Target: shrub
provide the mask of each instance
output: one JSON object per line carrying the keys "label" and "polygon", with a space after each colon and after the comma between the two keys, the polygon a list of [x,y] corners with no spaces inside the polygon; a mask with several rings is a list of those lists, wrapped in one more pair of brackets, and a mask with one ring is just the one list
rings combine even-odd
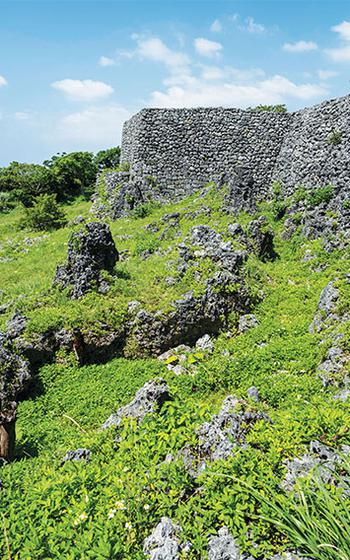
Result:
{"label": "shrub", "polygon": [[285,113],[287,112],[287,108],[285,104],[269,105],[264,105],[262,104],[255,107],[250,107],[249,110],[257,112],[261,111],[270,112],[281,113]]}
{"label": "shrub", "polygon": [[112,169],[116,168],[119,164],[120,160],[120,153],[121,151],[119,146],[99,151],[94,158],[94,162],[97,167],[99,171],[103,171],[105,169]]}
{"label": "shrub", "polygon": [[327,140],[328,144],[333,145],[338,145],[341,143],[342,139],[342,132],[338,130],[334,130],[329,136]]}
{"label": "shrub", "polygon": [[307,199],[308,203],[312,206],[317,206],[323,203],[324,203],[328,204],[332,197],[333,193],[333,189],[332,185],[327,185],[327,186],[316,189],[308,193]]}
{"label": "shrub", "polygon": [[43,194],[36,198],[33,206],[25,209],[25,214],[21,224],[24,227],[34,230],[48,230],[57,229],[65,225],[67,221],[64,213],[60,208],[56,200],[56,195]]}

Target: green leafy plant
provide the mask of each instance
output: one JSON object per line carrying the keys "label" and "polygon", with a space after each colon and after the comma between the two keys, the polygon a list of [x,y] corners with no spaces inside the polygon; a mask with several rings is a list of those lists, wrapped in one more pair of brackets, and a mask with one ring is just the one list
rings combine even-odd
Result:
{"label": "green leafy plant", "polygon": [[328,137],[327,140],[328,144],[333,145],[339,145],[342,141],[343,134],[342,132],[338,130],[334,130]]}
{"label": "green leafy plant", "polygon": [[34,199],[34,205],[28,208],[24,208],[24,216],[21,222],[21,226],[32,230],[45,231],[61,228],[65,225],[67,221],[64,212],[59,206],[56,200],[56,195],[44,194]]}

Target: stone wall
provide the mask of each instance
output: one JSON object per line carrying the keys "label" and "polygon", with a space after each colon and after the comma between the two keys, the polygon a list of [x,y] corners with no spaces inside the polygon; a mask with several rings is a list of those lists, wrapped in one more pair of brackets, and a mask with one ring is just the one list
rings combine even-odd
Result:
{"label": "stone wall", "polygon": [[[289,129],[284,138],[273,172],[273,177],[282,182],[287,193],[291,193],[296,186],[317,187],[333,184],[339,194],[343,190],[343,197],[350,192],[350,95],[339,99],[327,101],[315,106],[294,113]],[[337,136],[340,143],[333,143]]]}
{"label": "stone wall", "polygon": [[249,177],[248,189],[252,200],[263,198],[269,193],[273,180],[280,180],[287,195],[297,186],[316,187],[332,184],[341,200],[350,194],[350,95],[342,98],[331,100],[294,113],[257,112],[248,110],[216,108],[180,109],[143,109],[124,124],[121,160],[130,164],[129,179],[113,173],[109,178],[108,196],[113,198],[113,218],[128,211],[129,205],[126,200],[132,200],[134,204],[153,198],[160,200],[178,200],[200,188],[209,181],[224,182],[243,169],[243,177]]}
{"label": "stone wall", "polygon": [[272,172],[286,132],[289,128],[293,116],[289,114],[247,111],[236,109],[213,108],[209,109],[144,109],[125,123],[123,132],[122,153],[122,161],[128,161],[131,165],[131,171],[138,174],[154,176],[163,195],[181,198],[212,180],[217,181],[226,173],[230,173],[238,167],[249,168],[252,172],[255,185],[263,191],[271,182]]}

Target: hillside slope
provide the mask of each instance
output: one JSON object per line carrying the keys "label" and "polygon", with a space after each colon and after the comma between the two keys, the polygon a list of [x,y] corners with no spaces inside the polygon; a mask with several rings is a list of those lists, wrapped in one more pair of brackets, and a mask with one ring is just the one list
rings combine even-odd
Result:
{"label": "hillside slope", "polygon": [[[243,555],[264,559],[300,545],[273,523],[274,504],[280,504],[292,516],[297,502],[293,485],[298,475],[307,475],[324,460],[323,453],[343,452],[349,441],[350,402],[346,390],[349,344],[349,244],[329,244],[322,235],[310,240],[305,223],[315,209],[326,215],[331,196],[318,191],[309,196],[302,212],[287,213],[296,201],[276,199],[261,205],[254,214],[231,215],[224,206],[225,190],[210,186],[179,203],[160,207],[150,204],[135,210],[131,216],[108,224],[121,258],[112,274],[105,274],[110,289],[105,293],[91,292],[79,299],[71,299],[68,292],[51,286],[57,265],[65,260],[69,235],[83,226],[77,215],[92,221],[88,203],[76,203],[67,208],[73,224],[56,232],[40,235],[14,229],[20,216],[17,210],[0,219],[0,236],[2,329],[16,309],[28,319],[20,340],[22,350],[41,343],[43,334],[79,329],[89,349],[80,368],[75,354],[68,348],[55,346],[48,355],[48,363],[39,363],[31,391],[18,407],[16,461],[1,466],[0,507],[3,529],[0,535],[1,556],[10,559],[110,559],[175,558],[225,560],[232,542],[224,554],[213,537],[225,526]],[[244,305],[225,308],[225,316],[201,322],[201,330],[177,330],[176,337],[167,337],[162,348],[131,320],[130,301],[153,319],[158,317],[164,330],[177,302],[190,292],[198,304],[208,295],[208,280],[223,272],[223,261],[217,257],[219,246],[231,253],[248,252],[239,269],[239,283],[231,283],[224,295],[230,302],[244,292]],[[111,414],[131,402],[147,381],[165,379],[169,399],[141,417],[123,413],[119,425],[103,430],[99,429]],[[150,552],[155,543],[142,544],[165,515],[182,528],[172,534],[167,557]],[[274,235],[273,254],[259,253],[250,235],[251,221],[265,216],[264,229]],[[206,245],[196,244],[197,227],[206,225],[214,235],[215,256]],[[87,460],[64,460],[67,451],[88,449]],[[335,500],[342,504],[342,492],[331,485]],[[173,339],[187,346],[172,350]],[[337,216],[329,210],[328,219],[337,222]],[[118,345],[107,342],[118,333]],[[192,253],[184,260],[184,246]],[[311,557],[310,548],[299,549]],[[338,558],[327,553],[318,558]],[[295,463],[295,457],[307,457]]]}

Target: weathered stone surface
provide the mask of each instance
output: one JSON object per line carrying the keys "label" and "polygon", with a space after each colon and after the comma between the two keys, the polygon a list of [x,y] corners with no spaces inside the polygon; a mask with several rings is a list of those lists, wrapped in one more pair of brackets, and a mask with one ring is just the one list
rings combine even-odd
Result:
{"label": "weathered stone surface", "polygon": [[119,256],[116,248],[108,225],[100,222],[92,222],[87,224],[78,232],[72,234],[68,244],[68,253],[67,264],[59,266],[57,268],[54,284],[62,288],[70,288],[70,294],[72,298],[80,298],[89,290],[96,286],[101,289],[105,288],[105,282],[101,277],[101,271],[105,270],[112,273]]}
{"label": "weathered stone surface", "polygon": [[237,545],[233,537],[226,526],[223,526],[218,532],[217,536],[213,536],[209,538],[208,545],[208,560],[240,560],[241,556]]}
{"label": "weathered stone surface", "polygon": [[226,325],[226,319],[231,311],[244,312],[249,308],[249,298],[241,279],[237,276],[228,272],[218,272],[206,282],[206,288],[203,295],[195,297],[192,292],[185,293],[182,298],[175,301],[173,305],[174,310],[164,315],[161,311],[152,313],[142,310],[137,312],[135,318],[130,321],[129,330],[129,336],[137,346],[138,355],[158,355],[170,348],[183,344],[193,345],[197,339],[206,334],[215,334]]}
{"label": "weathered stone surface", "polygon": [[112,426],[118,427],[123,418],[135,418],[139,423],[148,414],[160,409],[164,403],[166,401],[170,399],[169,389],[166,383],[163,379],[155,379],[147,382],[136,394],[134,399],[128,404],[122,407],[115,413],[110,416],[102,426],[102,429],[106,429]]}
{"label": "weathered stone surface", "polygon": [[261,420],[270,421],[270,419],[263,413],[256,411],[252,411],[247,408],[245,402],[241,401],[230,395],[224,401],[221,409],[219,413],[213,416],[210,422],[206,422],[199,427],[197,431],[198,440],[195,448],[186,446],[181,450],[180,454],[183,458],[186,470],[193,476],[198,476],[206,467],[207,463],[222,459],[228,459],[234,452],[237,447],[245,445],[245,439],[247,434],[257,421]]}
{"label": "weathered stone surface", "polygon": [[255,327],[259,324],[257,319],[255,315],[253,314],[245,314],[240,317],[238,323],[238,331],[241,333],[245,332],[250,329]]}
{"label": "weathered stone surface", "polygon": [[62,460],[62,464],[63,464],[68,461],[83,461],[87,462],[90,461],[91,457],[91,450],[84,448],[78,448],[80,449],[68,451]]}
{"label": "weathered stone surface", "polygon": [[252,248],[258,258],[264,261],[272,260],[277,257],[274,247],[273,233],[269,227],[266,218],[262,216],[259,219],[251,221],[248,225],[248,234],[251,242]]}
{"label": "weathered stone surface", "polygon": [[209,352],[209,353],[213,351],[214,347],[213,341],[212,340],[209,334],[205,334],[200,338],[196,341],[196,348],[199,350]]}
{"label": "weathered stone surface", "polygon": [[324,483],[332,483],[338,485],[344,482],[349,490],[349,480],[339,475],[335,478],[333,477],[337,467],[341,462],[341,455],[348,455],[350,452],[350,446],[342,446],[338,452],[327,446],[317,441],[312,441],[309,448],[309,452],[301,456],[285,461],[285,465],[287,470],[285,478],[282,483],[283,488],[290,491],[293,489],[298,479],[307,477],[313,472],[319,475]]}
{"label": "weathered stone surface", "polygon": [[334,281],[330,281],[327,285],[322,291],[320,297],[316,313],[312,322],[309,328],[310,333],[314,334],[319,332],[328,326],[333,322],[338,320],[339,318],[336,313],[336,309],[339,295],[338,290],[335,286]]}
{"label": "weathered stone surface", "polygon": [[169,517],[162,517],[160,522],[154,529],[150,536],[145,539],[143,543],[143,553],[151,560],[179,560],[180,545],[179,542],[179,535],[181,532],[181,527],[173,522]]}
{"label": "weathered stone surface", "polygon": [[31,374],[29,368],[29,363],[23,359],[14,346],[10,338],[0,332],[0,424],[4,422],[10,422],[14,420],[16,416],[17,404],[19,397],[25,390],[31,379]]}
{"label": "weathered stone surface", "polygon": [[25,329],[27,322],[27,321],[26,317],[22,315],[19,311],[16,311],[7,323],[6,330],[7,336],[14,339],[18,337],[22,334]]}

